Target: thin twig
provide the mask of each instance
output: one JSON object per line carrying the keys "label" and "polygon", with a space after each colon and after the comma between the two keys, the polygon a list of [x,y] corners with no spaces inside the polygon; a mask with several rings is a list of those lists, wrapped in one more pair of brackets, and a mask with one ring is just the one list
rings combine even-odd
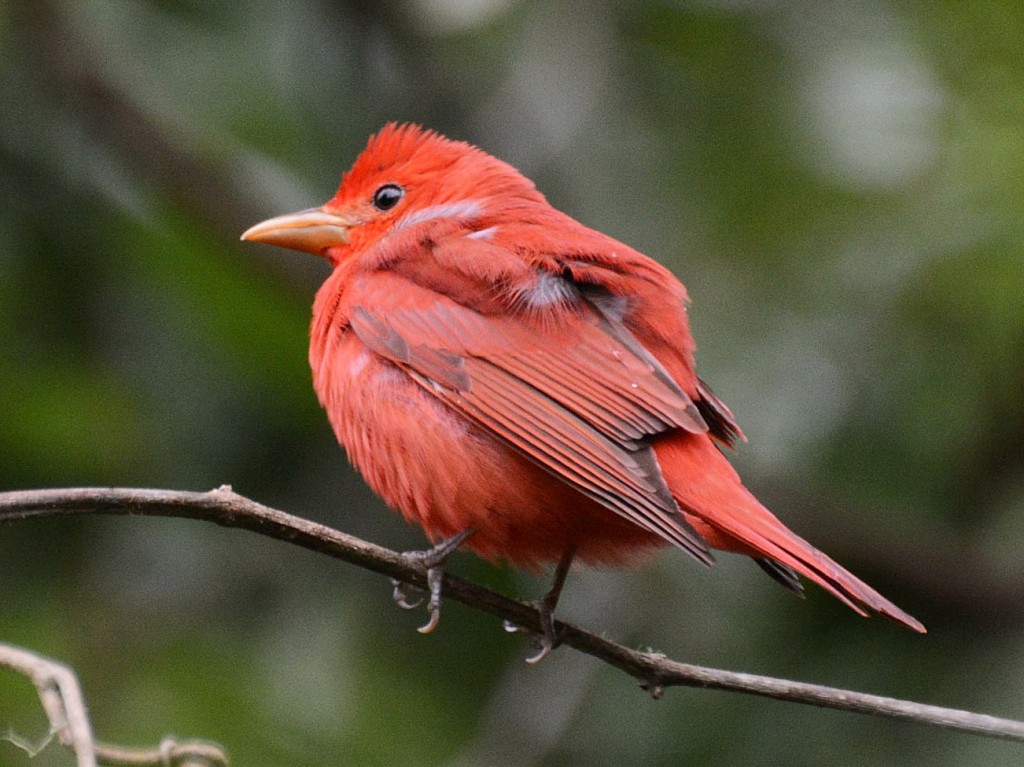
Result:
{"label": "thin twig", "polygon": [[[338,558],[367,569],[422,587],[426,584],[425,570],[400,554],[314,522],[263,505],[239,495],[226,486],[206,493],[143,489],[93,488],[35,490],[0,493],[0,522],[79,514],[131,514],[202,519],[229,527],[243,528]],[[636,651],[558,620],[555,626],[563,644],[599,659],[635,677],[653,696],[660,696],[665,688],[676,685],[735,691],[804,704],[911,721],[983,736],[1024,742],[1024,722],[800,682],[684,664],[654,653]],[[446,573],[444,581],[444,596],[534,632],[541,630],[536,608]]]}
{"label": "thin twig", "polygon": [[155,748],[133,748],[98,742],[96,744],[97,762],[104,767],[226,767],[228,760],[224,749],[217,744],[208,741],[196,740],[179,741],[173,738],[166,738]]}
{"label": "thin twig", "polygon": [[29,679],[35,687],[50,726],[50,735],[56,735],[60,742],[75,753],[77,767],[96,767],[95,747],[90,724],[76,676],[67,666],[26,649],[0,643],[0,664],[20,673]]}
{"label": "thin twig", "polygon": [[27,677],[35,686],[50,725],[49,734],[39,745],[28,746],[24,739],[10,734],[7,739],[24,748],[33,756],[50,742],[53,736],[75,753],[77,767],[221,767],[227,766],[227,757],[220,745],[198,740],[180,741],[168,737],[155,748],[130,748],[99,742],[94,739],[85,703],[76,674],[66,665],[21,647],[0,643],[0,667],[7,667]]}

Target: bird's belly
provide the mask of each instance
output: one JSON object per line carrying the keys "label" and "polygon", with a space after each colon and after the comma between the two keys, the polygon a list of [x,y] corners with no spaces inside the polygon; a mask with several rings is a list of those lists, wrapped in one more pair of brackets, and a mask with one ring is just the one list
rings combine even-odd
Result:
{"label": "bird's belly", "polygon": [[575,548],[579,559],[593,563],[622,564],[636,559],[638,554],[663,544],[661,540],[592,500],[520,455],[512,448],[431,395],[396,366],[355,344],[345,344],[330,381],[316,382],[336,435],[356,468],[378,495],[436,541],[471,527],[476,531],[465,545],[487,559],[504,559],[520,567],[535,568],[557,561],[568,548]]}

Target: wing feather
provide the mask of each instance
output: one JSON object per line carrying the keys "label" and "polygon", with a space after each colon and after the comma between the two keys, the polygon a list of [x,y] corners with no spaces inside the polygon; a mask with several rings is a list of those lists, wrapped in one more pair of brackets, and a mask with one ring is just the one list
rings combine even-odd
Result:
{"label": "wing feather", "polygon": [[612,442],[588,424],[529,385],[498,367],[484,363],[472,365],[473,389],[457,397],[470,407],[464,409],[533,459],[576,487],[589,496],[641,526],[686,550],[701,561],[710,561],[704,540],[684,521],[661,476],[651,449],[645,448],[632,452]]}
{"label": "wing feather", "polygon": [[621,333],[608,333],[608,320],[584,302],[581,315],[559,332],[540,333],[518,318],[485,316],[441,296],[431,307],[389,311],[385,317],[360,308],[351,315],[352,330],[371,350],[400,366],[421,386],[569,485],[643,528],[684,549],[704,564],[713,561],[706,542],[684,519],[665,482],[648,438],[677,427],[700,432],[708,429],[690,399],[661,368],[637,352]]}

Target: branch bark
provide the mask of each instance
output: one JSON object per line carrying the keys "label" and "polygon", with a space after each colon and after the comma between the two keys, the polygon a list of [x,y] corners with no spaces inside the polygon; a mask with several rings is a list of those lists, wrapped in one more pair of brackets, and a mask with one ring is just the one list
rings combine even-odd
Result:
{"label": "branch bark", "polygon": [[[0,522],[13,522],[37,518],[81,514],[106,514],[162,516],[207,520],[223,526],[245,529],[322,553],[422,588],[426,586],[426,569],[395,552],[323,525],[263,505],[233,492],[228,485],[206,493],[147,489],[83,488],[16,491],[0,493]],[[599,659],[637,679],[653,696],[659,697],[668,686],[688,686],[732,691],[828,708],[904,720],[987,737],[1024,742],[1024,722],[812,684],[692,665],[674,661],[660,654],[633,650],[567,623],[555,621],[561,643]],[[443,586],[445,597],[537,633],[541,629],[535,607],[446,573]]]}

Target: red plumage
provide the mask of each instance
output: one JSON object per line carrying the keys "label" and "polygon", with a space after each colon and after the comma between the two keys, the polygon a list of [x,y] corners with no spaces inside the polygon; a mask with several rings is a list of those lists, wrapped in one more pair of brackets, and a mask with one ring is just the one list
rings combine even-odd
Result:
{"label": "red plumage", "polygon": [[411,126],[388,125],[374,137],[343,179],[336,196],[322,208],[273,219],[249,230],[245,237],[322,254],[334,267],[314,303],[310,356],[314,386],[341,444],[374,491],[436,541],[472,527],[466,546],[482,556],[532,568],[559,561],[569,551],[588,563],[621,564],[668,542],[710,564],[712,547],[764,560],[776,578],[793,586],[798,571],[862,614],[875,610],[921,632],[920,623],[789,530],[748,491],[719,449],[741,434],[731,414],[696,375],[683,284],[657,262],[559,212],[515,168],[469,145]]}

